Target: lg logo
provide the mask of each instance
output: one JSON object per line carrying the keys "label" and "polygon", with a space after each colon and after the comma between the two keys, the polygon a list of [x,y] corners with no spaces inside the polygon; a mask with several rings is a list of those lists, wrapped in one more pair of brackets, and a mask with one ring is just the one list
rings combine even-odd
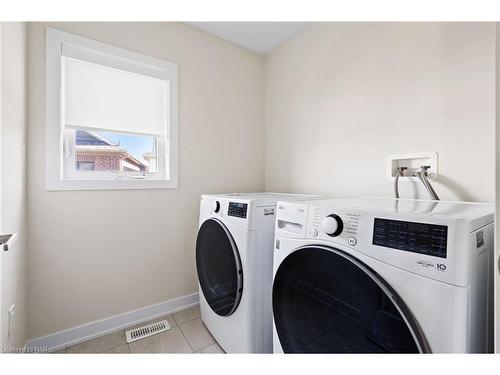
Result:
{"label": "lg logo", "polygon": [[440,271],[445,271],[446,269],[446,265],[444,264],[437,264],[437,269]]}

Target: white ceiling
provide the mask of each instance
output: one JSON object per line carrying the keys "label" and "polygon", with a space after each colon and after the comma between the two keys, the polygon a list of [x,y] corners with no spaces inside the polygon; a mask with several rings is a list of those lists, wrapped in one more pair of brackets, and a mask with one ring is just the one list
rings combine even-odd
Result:
{"label": "white ceiling", "polygon": [[212,34],[240,46],[261,54],[267,54],[273,50],[304,27],[305,22],[188,22],[187,24]]}

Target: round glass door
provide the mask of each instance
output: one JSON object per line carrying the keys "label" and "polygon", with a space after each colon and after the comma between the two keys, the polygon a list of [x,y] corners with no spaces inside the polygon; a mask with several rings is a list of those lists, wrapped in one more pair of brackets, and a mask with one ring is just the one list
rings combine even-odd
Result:
{"label": "round glass door", "polygon": [[362,263],[351,256],[339,250],[321,246],[301,248],[291,254],[281,263],[275,276],[273,288],[273,311],[275,324],[282,348],[285,353],[413,353],[426,352],[430,350],[416,321],[403,302],[389,286],[375,273]]}
{"label": "round glass door", "polygon": [[199,282],[204,296],[209,305],[215,313],[221,316],[227,316],[233,313],[237,308],[241,298],[243,283],[243,276],[240,258],[236,245],[230,233],[221,221],[215,219],[208,219],[201,226],[198,233],[196,245],[196,263]]}

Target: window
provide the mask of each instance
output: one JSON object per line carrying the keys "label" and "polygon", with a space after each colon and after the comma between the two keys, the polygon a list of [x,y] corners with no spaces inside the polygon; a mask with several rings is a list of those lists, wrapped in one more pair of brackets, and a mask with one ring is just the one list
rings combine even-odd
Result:
{"label": "window", "polygon": [[94,171],[95,169],[95,163],[93,162],[77,161],[77,169],[81,171]]}
{"label": "window", "polygon": [[177,66],[171,63],[53,29],[47,27],[46,62],[47,131],[47,190],[109,189],[164,188],[177,187]]}

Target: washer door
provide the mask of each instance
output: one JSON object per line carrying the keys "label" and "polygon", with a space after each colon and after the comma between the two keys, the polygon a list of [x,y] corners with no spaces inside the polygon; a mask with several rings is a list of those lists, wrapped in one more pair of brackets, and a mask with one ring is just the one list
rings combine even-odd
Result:
{"label": "washer door", "polygon": [[285,258],[279,267],[275,276],[273,288],[273,305],[274,321],[282,349],[286,353],[408,353],[430,352],[430,349],[416,321],[403,302],[386,282],[366,265],[345,252],[332,248],[320,246],[308,246],[300,248]]}
{"label": "washer door", "polygon": [[199,283],[206,300],[214,312],[221,316],[230,316],[236,309],[241,299],[243,282],[243,276],[240,258],[236,245],[230,233],[223,223],[216,219],[211,218],[205,221],[201,226],[198,233],[196,245],[196,261]]}

